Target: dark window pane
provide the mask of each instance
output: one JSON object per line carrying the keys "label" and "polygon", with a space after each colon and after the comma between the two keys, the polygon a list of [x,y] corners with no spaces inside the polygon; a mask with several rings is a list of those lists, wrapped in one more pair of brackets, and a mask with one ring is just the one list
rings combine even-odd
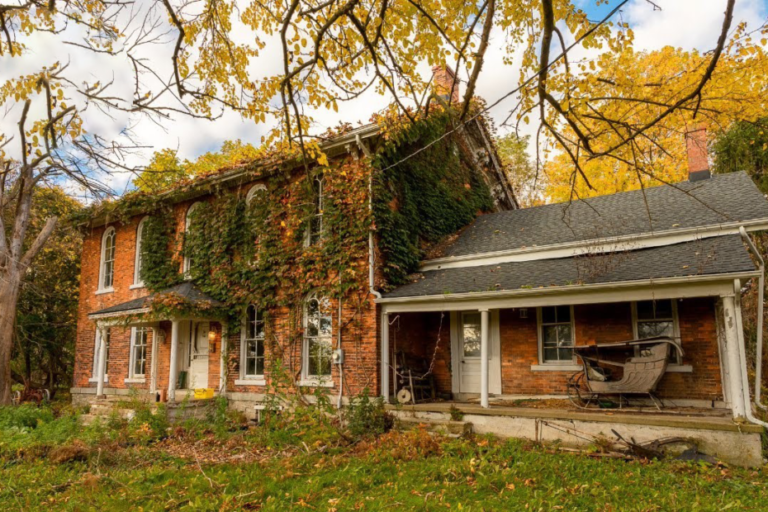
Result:
{"label": "dark window pane", "polygon": [[572,345],[572,339],[571,324],[561,324],[557,326],[557,336],[558,344],[562,346],[563,345],[569,346]]}
{"label": "dark window pane", "polygon": [[264,358],[262,357],[263,358],[258,358],[256,361],[256,374],[259,375],[263,375],[264,373]]}
{"label": "dark window pane", "polygon": [[570,315],[570,306],[558,306],[556,312],[557,318],[557,322],[571,322]]}
{"label": "dark window pane", "polygon": [[644,319],[642,320],[650,319],[654,319],[653,310],[653,301],[642,301],[637,303],[637,315],[638,319]]}
{"label": "dark window pane", "polygon": [[573,350],[571,349],[566,349],[560,348],[562,349],[558,349],[558,356],[560,361],[567,361],[572,360],[573,356]]}
{"label": "dark window pane", "polygon": [[557,356],[558,350],[556,349],[552,349],[546,348],[548,349],[544,349],[544,360],[547,361],[552,361],[557,360]]}
{"label": "dark window pane", "polygon": [[252,358],[247,358],[246,361],[246,375],[256,375],[256,360]]}
{"label": "dark window pane", "polygon": [[556,344],[558,340],[557,326],[542,326],[543,335],[543,339],[545,343]]}
{"label": "dark window pane", "polygon": [[655,302],[655,318],[660,319],[668,319],[672,318],[672,304],[671,300],[661,300]]}
{"label": "dark window pane", "polygon": [[556,323],[555,309],[554,307],[543,307],[542,310],[542,323]]}

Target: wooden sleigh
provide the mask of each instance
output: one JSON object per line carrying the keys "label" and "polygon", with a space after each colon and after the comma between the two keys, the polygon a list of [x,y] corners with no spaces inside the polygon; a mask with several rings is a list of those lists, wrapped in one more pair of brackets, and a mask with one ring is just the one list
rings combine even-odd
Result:
{"label": "wooden sleigh", "polygon": [[[573,404],[581,408],[586,408],[593,402],[598,403],[601,396],[619,396],[619,405],[627,395],[647,395],[660,411],[660,403],[654,395],[654,391],[666,371],[671,350],[675,350],[682,357],[684,353],[681,347],[672,337],[656,337],[615,343],[586,345],[574,347],[574,353],[580,358],[583,369],[568,378],[568,395]],[[623,369],[621,378],[612,378],[613,371],[605,366]],[[622,362],[615,361],[618,357],[628,353],[633,354]]]}

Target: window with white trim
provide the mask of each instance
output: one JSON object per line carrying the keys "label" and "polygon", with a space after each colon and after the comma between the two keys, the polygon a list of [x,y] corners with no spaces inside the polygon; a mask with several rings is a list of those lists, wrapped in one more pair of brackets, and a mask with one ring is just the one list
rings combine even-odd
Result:
{"label": "window with white trim", "polygon": [[259,200],[263,199],[267,192],[267,187],[263,184],[259,183],[252,186],[249,190],[246,196],[246,204],[250,204],[254,200]]}
{"label": "window with white trim", "polygon": [[323,218],[324,212],[324,179],[318,176],[313,182],[313,210],[309,225],[309,230],[307,238],[307,244],[312,245],[316,244],[322,239],[324,227],[324,222]]}
{"label": "window with white trim", "polygon": [[[102,329],[96,329],[94,354],[92,378],[96,380],[98,379],[98,369],[101,335]],[[105,381],[108,377],[109,355],[109,350],[111,334],[111,328],[104,329],[106,333],[105,346],[105,352],[106,356],[105,363]]]}
{"label": "window with white trim", "polygon": [[137,227],[135,249],[134,281],[134,286],[140,287],[144,285],[141,275],[141,271],[143,263],[142,247],[144,226],[148,217],[144,217],[139,223]]}
{"label": "window with white trim", "polygon": [[571,306],[540,307],[538,311],[539,331],[539,355],[541,364],[572,364],[574,360],[573,348],[575,341],[573,315],[573,310]]}
{"label": "window with white trim", "polygon": [[116,247],[116,233],[115,228],[111,227],[105,231],[102,240],[99,279],[99,291],[112,290],[114,279],[114,271]]}
{"label": "window with white trim", "polygon": [[144,378],[146,373],[147,356],[148,328],[140,327],[136,328],[132,328],[131,337],[130,370],[129,374],[130,378]]}
{"label": "window with white trim", "polygon": [[303,369],[304,377],[309,379],[318,378],[327,378],[331,376],[332,353],[332,319],[330,302],[327,298],[312,294],[306,300],[304,310],[304,346]]}
{"label": "window with white trim", "polygon": [[[642,339],[663,336],[667,336],[680,343],[676,301],[669,299],[659,300],[638,301],[633,303],[634,334],[636,339]],[[670,353],[670,361],[680,363],[679,358],[679,354],[676,350],[672,349]]]}
{"label": "window with white trim", "polygon": [[246,316],[242,334],[241,355],[242,366],[241,375],[242,379],[254,379],[263,378],[265,365],[265,324],[264,311],[251,303],[246,309]]}
{"label": "window with white trim", "polygon": [[[185,216],[185,227],[184,238],[186,239],[192,224],[193,219],[192,214],[201,204],[200,202],[196,202],[191,205],[188,209]],[[183,272],[188,279],[189,273],[191,269],[193,263],[191,257],[186,252],[186,245],[185,243],[184,251],[185,253],[183,261]]]}

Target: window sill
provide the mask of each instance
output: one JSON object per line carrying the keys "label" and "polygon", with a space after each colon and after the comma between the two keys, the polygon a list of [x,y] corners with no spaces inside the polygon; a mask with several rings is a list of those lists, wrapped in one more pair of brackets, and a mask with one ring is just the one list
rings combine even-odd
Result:
{"label": "window sill", "polygon": [[105,289],[100,289],[95,292],[95,295],[100,295],[105,294],[112,293],[115,291],[114,288],[107,288]]}
{"label": "window sill", "polygon": [[298,385],[302,387],[328,388],[332,388],[335,386],[331,378],[325,379],[307,378],[299,381]]}
{"label": "window sill", "polygon": [[[92,377],[88,379],[90,383],[96,383],[98,382],[98,378],[96,377]],[[108,383],[109,382],[108,375],[105,375],[104,379],[104,383]]]}
{"label": "window sill", "polygon": [[248,378],[246,379],[238,379],[233,382],[237,386],[265,386],[267,381],[263,378]]}
{"label": "window sill", "polygon": [[582,365],[570,364],[539,364],[537,365],[531,365],[531,371],[566,371],[573,372],[578,371],[583,369]]}
{"label": "window sill", "polygon": [[137,289],[141,289],[145,287],[145,284],[143,283],[135,283],[137,284],[133,284],[128,288],[132,290]]}
{"label": "window sill", "polygon": [[129,384],[142,384],[146,383],[146,379],[143,377],[136,377],[134,378],[128,378],[124,379],[124,383]]}
{"label": "window sill", "polygon": [[693,373],[692,365],[685,365],[671,364],[667,366],[666,372],[671,373]]}

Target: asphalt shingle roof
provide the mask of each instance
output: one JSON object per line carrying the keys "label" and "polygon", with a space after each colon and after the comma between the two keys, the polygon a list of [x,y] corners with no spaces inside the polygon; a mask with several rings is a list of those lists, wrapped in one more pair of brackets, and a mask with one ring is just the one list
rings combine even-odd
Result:
{"label": "asphalt shingle roof", "polygon": [[404,285],[382,296],[386,298],[409,297],[464,293],[511,290],[580,284],[589,284],[751,271],[756,269],[739,235],[727,235],[667,246],[606,254],[565,258],[506,263],[474,267],[465,267],[422,272],[416,282]]}
{"label": "asphalt shingle roof", "polygon": [[218,307],[224,304],[210,297],[202,292],[191,281],[187,281],[173,287],[163,290],[142,298],[135,299],[90,313],[90,315],[98,315],[113,314],[131,311],[144,308],[148,306],[154,297],[173,293],[179,295],[187,301],[194,304],[204,302],[213,307]]}
{"label": "asphalt shingle roof", "polygon": [[642,191],[625,192],[578,201],[490,214],[479,217],[451,244],[441,252],[443,257],[460,256],[618,236],[646,233],[666,230],[702,227],[731,222],[768,218],[768,202],[745,172],[739,172],[712,176],[706,180],[679,183],[675,185],[686,193],[669,186],[659,186],[646,189],[645,194],[650,212],[649,217]]}

